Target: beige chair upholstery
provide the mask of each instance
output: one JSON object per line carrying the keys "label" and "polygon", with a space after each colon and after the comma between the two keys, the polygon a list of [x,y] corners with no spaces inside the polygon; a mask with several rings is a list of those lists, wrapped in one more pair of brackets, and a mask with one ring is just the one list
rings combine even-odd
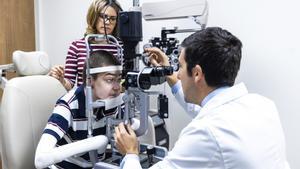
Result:
{"label": "beige chair upholstery", "polygon": [[13,52],[13,62],[15,66],[17,73],[22,76],[37,75],[41,75],[46,74],[49,72],[50,68],[50,60],[46,52],[40,51],[25,52],[23,51],[18,50]]}
{"label": "beige chair upholstery", "polygon": [[66,92],[62,85],[55,79],[49,76],[41,75],[37,75],[33,76],[27,76],[14,78],[8,81],[4,89],[1,106],[0,115],[0,129],[2,165],[2,169],[34,169],[34,160],[35,150],[47,121],[54,107],[56,100]]}

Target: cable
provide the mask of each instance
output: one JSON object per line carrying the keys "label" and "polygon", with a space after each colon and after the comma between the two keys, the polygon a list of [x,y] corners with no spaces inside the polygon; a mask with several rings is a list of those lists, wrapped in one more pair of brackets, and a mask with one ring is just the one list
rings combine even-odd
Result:
{"label": "cable", "polygon": [[105,7],[103,12],[104,16],[100,16],[104,18],[101,19],[103,19],[104,31],[105,37],[108,44],[109,44],[109,39],[108,41],[106,26],[106,19],[105,15],[107,15],[105,13],[107,9],[111,4],[111,0],[109,2]]}

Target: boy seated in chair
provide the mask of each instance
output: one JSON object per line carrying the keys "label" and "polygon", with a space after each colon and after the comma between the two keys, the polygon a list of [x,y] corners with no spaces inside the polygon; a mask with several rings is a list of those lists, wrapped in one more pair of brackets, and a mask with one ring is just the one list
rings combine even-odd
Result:
{"label": "boy seated in chair", "polygon": [[[36,150],[35,163],[36,168],[44,168],[50,166],[54,168],[70,168],[74,169],[81,168],[92,168],[93,164],[90,160],[88,150],[82,151],[77,145],[67,147],[81,153],[65,159],[60,159],[62,151],[57,149],[67,145],[71,145],[81,140],[87,139],[88,134],[87,125],[88,117],[86,114],[86,107],[85,103],[86,97],[86,80],[83,85],[73,89],[59,99],[58,100],[51,116],[45,128]],[[106,51],[95,51],[91,53],[89,60],[89,70],[91,77],[90,82],[92,90],[92,97],[93,101],[100,99],[105,99],[114,98],[120,95],[121,88],[120,84],[122,67],[120,61],[113,55]],[[117,107],[107,110],[100,108],[94,109],[93,130],[93,136],[104,135],[106,132],[104,117],[117,115]],[[102,145],[107,145],[107,137],[103,136],[103,142],[106,142]],[[87,78],[86,71],[83,71],[83,76],[84,80]],[[83,145],[88,146],[88,142]]]}

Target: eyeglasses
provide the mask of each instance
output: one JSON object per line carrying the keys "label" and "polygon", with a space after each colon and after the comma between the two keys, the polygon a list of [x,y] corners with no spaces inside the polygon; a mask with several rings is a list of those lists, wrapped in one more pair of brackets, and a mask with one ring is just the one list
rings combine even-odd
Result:
{"label": "eyeglasses", "polygon": [[103,18],[105,22],[109,21],[111,23],[115,23],[117,19],[117,16],[110,16],[106,14],[102,13],[101,12],[99,16],[102,20]]}

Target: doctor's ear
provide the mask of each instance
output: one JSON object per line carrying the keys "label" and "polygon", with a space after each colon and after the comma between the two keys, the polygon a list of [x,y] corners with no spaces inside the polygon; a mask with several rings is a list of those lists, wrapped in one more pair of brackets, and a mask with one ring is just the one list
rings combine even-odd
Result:
{"label": "doctor's ear", "polygon": [[200,81],[202,78],[203,80],[204,73],[203,75],[202,69],[200,65],[196,65],[192,70],[192,76],[193,76],[196,83]]}

